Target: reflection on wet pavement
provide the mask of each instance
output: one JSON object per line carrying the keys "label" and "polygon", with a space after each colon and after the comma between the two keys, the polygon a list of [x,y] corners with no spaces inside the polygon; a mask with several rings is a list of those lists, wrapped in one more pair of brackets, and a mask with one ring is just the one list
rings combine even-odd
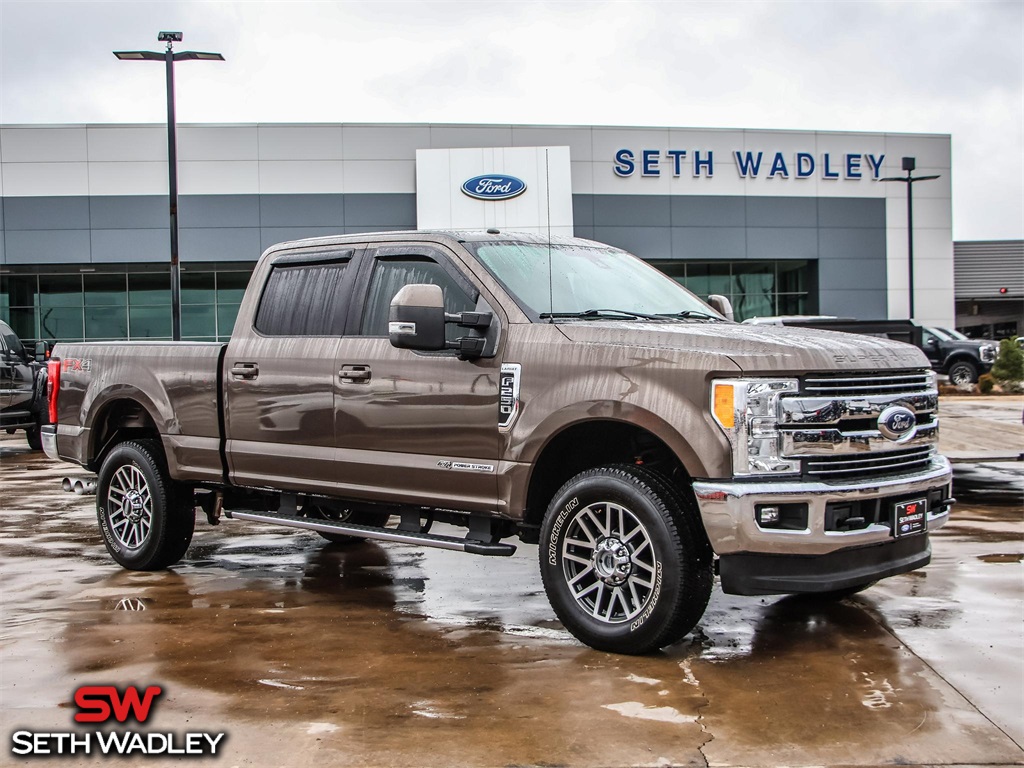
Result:
{"label": "reflection on wet pavement", "polygon": [[976,504],[1005,504],[1019,507],[1024,506],[1024,461],[990,462],[958,463],[953,465],[954,476],[953,487],[955,496],[961,501]]}
{"label": "reflection on wet pavement", "polygon": [[[965,509],[934,540],[936,561],[924,571],[888,580],[853,599],[833,604],[801,598],[738,598],[716,593],[698,632],[665,652],[640,659],[585,649],[560,627],[542,593],[533,546],[500,561],[393,544],[327,545],[314,535],[228,521],[214,529],[201,522],[186,560],[169,572],[125,572],[108,559],[96,530],[93,500],[60,492],[59,480],[70,468],[0,439],[3,574],[2,713],[4,739],[16,727],[67,729],[71,724],[73,690],[82,683],[162,684],[167,690],[153,727],[227,730],[223,765],[552,765],[609,766],[699,764],[731,765],[1024,762],[1020,719],[1008,680],[1020,680],[1020,594],[1023,525],[1008,507]],[[1005,689],[990,690],[998,675]]]}

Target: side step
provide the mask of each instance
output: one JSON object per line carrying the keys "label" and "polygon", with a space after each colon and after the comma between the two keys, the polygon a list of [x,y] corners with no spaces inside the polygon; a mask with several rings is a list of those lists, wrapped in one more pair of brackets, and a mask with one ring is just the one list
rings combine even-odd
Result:
{"label": "side step", "polygon": [[366,539],[415,544],[436,548],[487,556],[512,556],[516,550],[515,545],[504,543],[490,543],[450,536],[386,528],[379,528],[350,523],[335,522],[273,512],[263,512],[257,513],[234,511],[229,516],[234,519],[268,523],[290,527],[332,533],[347,534]]}

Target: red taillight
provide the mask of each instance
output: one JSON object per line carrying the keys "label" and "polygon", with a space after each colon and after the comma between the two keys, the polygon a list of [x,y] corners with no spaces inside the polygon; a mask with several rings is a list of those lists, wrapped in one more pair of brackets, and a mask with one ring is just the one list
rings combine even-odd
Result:
{"label": "red taillight", "polygon": [[57,411],[61,365],[59,359],[51,359],[47,361],[47,372],[48,376],[47,387],[47,392],[49,423],[53,424],[57,424]]}

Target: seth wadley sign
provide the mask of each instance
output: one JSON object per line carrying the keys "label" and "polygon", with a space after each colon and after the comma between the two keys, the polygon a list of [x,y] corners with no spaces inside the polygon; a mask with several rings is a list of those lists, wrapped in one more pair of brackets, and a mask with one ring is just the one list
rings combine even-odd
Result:
{"label": "seth wadley sign", "polygon": [[[885,155],[853,153],[840,154],[826,153],[819,155],[807,152],[786,153],[757,151],[733,151],[725,162],[735,167],[741,178],[759,178],[804,179],[816,176],[829,180],[859,180],[865,178],[878,180]],[[671,149],[667,150],[649,149],[633,150],[623,148],[615,152],[613,170],[619,177],[628,177],[637,173],[648,178],[662,176],[662,161],[666,164],[666,172],[675,177],[682,177],[684,166],[688,166],[693,177],[713,177],[717,160],[713,151]]]}

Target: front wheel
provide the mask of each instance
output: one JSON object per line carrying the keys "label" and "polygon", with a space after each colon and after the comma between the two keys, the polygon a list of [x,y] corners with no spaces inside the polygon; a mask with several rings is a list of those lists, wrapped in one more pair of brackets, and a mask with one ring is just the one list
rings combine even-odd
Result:
{"label": "front wheel", "polygon": [[977,368],[972,363],[965,361],[960,361],[953,364],[949,369],[948,378],[953,385],[959,386],[963,386],[977,382],[978,378]]}
{"label": "front wheel", "polygon": [[660,476],[638,466],[622,465],[588,470],[574,477],[559,490],[549,506],[541,529],[540,564],[545,589],[551,604],[562,623],[575,637],[595,649],[627,654],[643,654],[674,643],[690,632],[703,615],[713,586],[712,554],[694,502],[679,492]]}
{"label": "front wheel", "polygon": [[194,531],[195,517],[190,494],[179,488],[169,476],[159,442],[151,440],[127,441],[114,447],[104,459],[97,481],[97,516],[106,549],[120,565],[131,570],[150,571],[163,569],[178,562],[188,548]]}

